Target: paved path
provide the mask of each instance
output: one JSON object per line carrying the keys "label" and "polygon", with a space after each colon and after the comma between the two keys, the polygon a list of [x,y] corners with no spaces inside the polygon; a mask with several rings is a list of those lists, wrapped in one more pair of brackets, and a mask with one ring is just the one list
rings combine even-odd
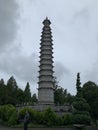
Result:
{"label": "paved path", "polygon": [[89,127],[89,126],[85,129],[90,130],[98,130],[98,126],[96,127]]}
{"label": "paved path", "polygon": [[[28,128],[28,130],[74,130],[76,129],[70,128]],[[0,130],[23,130],[23,128],[14,128],[2,126],[0,126]],[[98,130],[98,127],[91,127],[93,128],[89,127],[86,127],[87,130]]]}
{"label": "paved path", "polygon": [[[73,130],[75,129],[69,128],[28,128],[28,130]],[[0,126],[0,130],[23,130],[23,128],[13,128],[2,126]]]}

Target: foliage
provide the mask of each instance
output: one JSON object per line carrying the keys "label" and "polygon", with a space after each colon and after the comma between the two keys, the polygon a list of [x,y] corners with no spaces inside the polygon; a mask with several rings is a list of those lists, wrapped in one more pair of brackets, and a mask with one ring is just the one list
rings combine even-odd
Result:
{"label": "foliage", "polygon": [[3,79],[1,79],[0,82],[0,105],[4,104],[6,101],[6,87]]}
{"label": "foliage", "polygon": [[85,83],[82,88],[82,94],[84,99],[85,97],[85,99],[88,103],[90,107],[91,111],[90,110],[91,114],[91,115],[93,119],[95,122],[96,123],[97,118],[98,120],[98,86],[93,82],[89,81]]}
{"label": "foliage", "polygon": [[80,114],[90,116],[90,113],[87,111],[82,111],[74,109],[72,113],[73,115],[78,114]]}
{"label": "foliage", "polygon": [[73,124],[83,124],[90,125],[91,120],[90,116],[89,116],[82,114],[77,114],[73,115],[72,121],[73,119],[72,123],[73,121]]}
{"label": "foliage", "polygon": [[38,101],[36,94],[35,93],[33,94],[31,99],[33,104],[36,104]]}
{"label": "foliage", "polygon": [[72,114],[65,114],[63,117],[63,124],[66,125],[71,125],[73,123],[72,120]]}
{"label": "foliage", "polygon": [[5,79],[1,79],[0,81],[0,85],[5,85],[4,80]]}
{"label": "foliage", "polygon": [[74,102],[73,103],[73,107],[78,110],[81,111],[90,111],[90,109],[89,105],[86,101],[85,99],[79,98]]}
{"label": "foliage", "polygon": [[8,121],[8,124],[9,126],[16,125],[18,121],[18,115],[16,111],[14,111],[11,115]]}
{"label": "foliage", "polygon": [[63,117],[58,115],[56,115],[56,120],[55,118],[56,122],[55,125],[58,126],[64,125]]}
{"label": "foliage", "polygon": [[76,99],[77,98],[69,93],[66,95],[65,103],[67,103],[71,105]]}
{"label": "foliage", "polygon": [[58,105],[63,105],[65,103],[65,99],[67,92],[65,88],[65,90],[61,87],[60,87],[56,89],[54,93],[54,101],[56,105],[60,104]]}
{"label": "foliage", "polygon": [[31,121],[33,122],[31,123],[40,124],[42,124],[40,125],[44,124],[44,116],[43,112],[41,112],[35,111],[35,119]]}
{"label": "foliage", "polygon": [[79,97],[83,96],[82,95],[81,90],[81,86],[80,77],[80,73],[77,73],[77,78],[76,83],[77,95]]}
{"label": "foliage", "polygon": [[62,118],[56,115],[52,109],[51,108],[47,108],[44,112],[39,112],[35,110],[32,109],[32,108],[24,107],[26,108],[22,108],[19,112],[19,119],[22,119],[23,121],[24,116],[26,111],[28,111],[30,115],[30,119],[33,124],[38,124],[50,126],[55,125],[60,125],[64,122],[62,122]]}
{"label": "foliage", "polygon": [[12,75],[7,82],[7,84],[5,84],[3,79],[0,80],[0,105],[9,104],[11,104],[15,106],[17,105],[19,105],[17,106],[26,104],[30,103],[31,99],[31,97],[30,86],[28,82],[27,84],[24,91],[18,87],[17,83],[14,77]]}
{"label": "foliage", "polygon": [[[17,99],[16,101],[17,94],[16,96],[18,87],[16,81],[13,76],[11,77],[10,78],[7,83],[7,89],[6,87],[7,92],[7,94],[6,92],[7,98],[6,103],[9,104],[13,104],[13,105],[17,104]],[[12,97],[13,97],[13,98],[12,99]]]}
{"label": "foliage", "polygon": [[24,92],[25,97],[23,98],[25,98],[25,102],[26,104],[30,102],[31,101],[31,97],[30,86],[28,82],[27,82]]}
{"label": "foliage", "polygon": [[58,86],[58,88],[57,86],[54,92],[54,101],[55,105],[59,105],[72,104],[72,103],[75,99],[75,96],[73,96],[69,93],[67,93],[67,90],[62,88],[63,87]]}
{"label": "foliage", "polygon": [[58,86],[58,83],[56,77],[54,77],[54,84],[53,82],[54,86],[53,85],[54,89],[54,101],[55,105],[64,105],[65,103],[66,98],[67,94],[67,90],[62,88],[61,86]]}
{"label": "foliage", "polygon": [[46,109],[44,113],[44,124],[46,124],[48,126],[55,125],[56,121],[56,115],[53,110],[52,110],[50,107]]}
{"label": "foliage", "polygon": [[74,96],[67,92],[67,89],[65,89],[60,86],[59,86],[56,84],[57,82],[55,78],[55,83],[53,83],[57,85],[55,85],[54,86],[54,101],[55,105],[59,105],[72,104],[75,99],[75,96]]}
{"label": "foliage", "polygon": [[19,119],[25,120],[24,119],[24,117],[27,110],[30,115],[30,119],[34,119],[31,117],[34,117],[34,113],[33,109],[28,107],[25,107],[19,110]]}
{"label": "foliage", "polygon": [[82,114],[78,112],[79,113],[67,114],[63,116],[64,117],[57,115],[56,114],[50,107],[45,110],[44,112],[40,112],[36,111],[31,108],[26,107],[18,110],[17,112],[14,106],[10,105],[5,105],[0,107],[0,120],[7,123],[10,127],[11,126],[18,124],[18,122],[19,120],[21,124],[23,122],[26,111],[28,111],[30,116],[30,121],[32,124],[39,125],[54,126],[66,125],[70,125],[74,123],[78,123],[80,124],[84,123],[85,124],[89,124],[90,122],[90,118],[89,114],[82,113]]}
{"label": "foliage", "polygon": [[89,105],[85,99],[81,98],[76,98],[76,100],[77,101],[73,102],[73,109],[74,107],[73,112],[73,123],[78,124],[90,124],[91,120],[90,113],[89,114],[90,109]]}
{"label": "foliage", "polygon": [[5,121],[8,125],[12,125],[17,124],[17,118],[18,120],[17,116],[17,112],[15,107],[11,105],[2,105],[4,106],[0,106],[0,118],[4,123]]}
{"label": "foliage", "polygon": [[[81,74],[77,73],[77,77],[76,84],[77,92],[76,96],[74,96],[69,93],[67,93],[67,90],[57,85],[56,85],[54,93],[54,101],[56,105],[59,105],[72,104],[74,109],[72,115],[69,114],[64,116],[63,118],[59,116],[58,116],[49,108],[43,112],[38,112],[34,110],[31,109],[33,108],[24,108],[20,110],[19,115],[22,120],[24,117],[25,111],[28,110],[30,114],[31,122],[35,124],[45,124],[49,126],[50,125],[61,125],[65,124],[65,125],[69,124],[73,122],[73,120],[77,122],[78,120],[81,124],[82,123],[84,122],[81,120],[85,120],[86,123],[90,121],[90,115],[91,115],[94,121],[98,120],[98,86],[93,82],[89,81],[84,84],[81,88],[80,75]],[[17,83],[14,77],[12,75],[7,82],[7,84],[6,85],[3,79],[0,80],[0,120],[1,122],[5,121],[6,122],[10,125],[15,125],[13,124],[17,123],[17,114],[16,110],[14,106],[29,105],[29,103],[34,105],[35,104],[38,102],[37,97],[35,93],[31,96],[30,87],[29,83],[27,82],[26,86],[24,91],[18,87]],[[11,105],[6,105],[8,104],[13,104]]]}
{"label": "foliage", "polygon": [[18,107],[20,105],[24,105],[25,99],[25,95],[23,90],[19,88],[18,88],[16,93],[17,97],[17,99],[16,97],[17,102]]}

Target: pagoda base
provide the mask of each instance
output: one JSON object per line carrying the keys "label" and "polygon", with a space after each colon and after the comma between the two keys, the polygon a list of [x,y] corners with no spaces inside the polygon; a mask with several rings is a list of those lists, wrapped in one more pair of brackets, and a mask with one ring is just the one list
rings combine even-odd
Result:
{"label": "pagoda base", "polygon": [[62,106],[58,105],[57,106],[52,104],[51,105],[49,104],[50,105],[46,104],[37,104],[33,106],[23,106],[18,108],[20,109],[26,107],[32,108],[34,110],[41,112],[45,111],[47,108],[51,108],[55,113],[62,116],[66,114],[67,113],[71,113],[72,111],[72,106],[71,105],[67,105],[67,104]]}

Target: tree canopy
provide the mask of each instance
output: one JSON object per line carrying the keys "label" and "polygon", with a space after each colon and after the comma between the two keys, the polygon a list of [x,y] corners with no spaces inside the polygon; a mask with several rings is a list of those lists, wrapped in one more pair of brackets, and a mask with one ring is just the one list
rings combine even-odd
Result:
{"label": "tree canopy", "polygon": [[95,123],[98,118],[98,85],[91,81],[89,81],[85,83],[82,88],[82,92],[83,98],[85,98],[89,105],[90,105],[92,118],[95,120]]}
{"label": "tree canopy", "polygon": [[[17,105],[23,105],[30,104],[34,104],[33,102],[31,92],[29,82],[27,82],[25,89],[26,90],[24,90],[20,88],[19,87],[17,84],[17,83],[14,77],[12,75],[8,80],[6,85],[3,78],[2,80],[1,78],[0,83],[0,105],[8,104]],[[37,102],[37,97],[36,95],[36,100],[34,100],[34,102]]]}

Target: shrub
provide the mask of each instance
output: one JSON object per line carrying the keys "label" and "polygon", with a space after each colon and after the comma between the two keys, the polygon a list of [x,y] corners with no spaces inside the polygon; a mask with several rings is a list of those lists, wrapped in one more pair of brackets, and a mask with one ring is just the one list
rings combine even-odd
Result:
{"label": "shrub", "polygon": [[73,115],[73,119],[72,117],[73,121],[73,124],[83,124],[90,125],[91,120],[90,116],[80,114],[77,114]]}
{"label": "shrub", "polygon": [[8,124],[9,126],[16,125],[18,120],[18,116],[16,111],[14,111],[10,117],[8,121]]}
{"label": "shrub", "polygon": [[63,119],[64,125],[71,125],[72,123],[72,114],[67,114],[63,116]]}
{"label": "shrub", "polygon": [[44,113],[44,124],[48,126],[56,125],[56,115],[52,109],[51,108],[47,108]]}
{"label": "shrub", "polygon": [[90,116],[90,113],[87,111],[82,111],[74,109],[72,113],[75,114],[80,114]]}
{"label": "shrub", "polygon": [[[8,124],[10,125],[10,123],[9,121],[14,113],[16,113],[16,115],[17,115],[16,108],[12,105],[2,105],[4,106],[0,106],[0,119],[2,120],[2,124],[3,122]],[[13,116],[13,118],[13,120],[17,120],[15,119],[14,118],[16,118],[16,116],[15,116]],[[9,122],[9,123],[8,123],[8,122]]]}
{"label": "shrub", "polygon": [[[34,119],[36,124],[44,124],[44,116],[43,112],[41,112],[35,111],[35,119]],[[32,122],[34,122],[33,120]]]}
{"label": "shrub", "polygon": [[0,118],[5,121],[8,121],[11,115],[14,111],[16,111],[15,107],[11,105],[4,105],[0,107],[0,112],[1,112],[0,116],[1,114]]}
{"label": "shrub", "polygon": [[55,125],[58,126],[63,125],[63,118],[60,116],[56,115],[55,121]]}
{"label": "shrub", "polygon": [[31,121],[35,119],[35,111],[31,108],[27,107],[23,107],[25,108],[20,109],[19,114],[19,120],[24,120],[24,117],[27,110],[30,116],[30,119]]}
{"label": "shrub", "polygon": [[90,108],[88,103],[86,102],[81,101],[77,101],[73,103],[73,107],[78,110],[83,111],[90,111]]}

